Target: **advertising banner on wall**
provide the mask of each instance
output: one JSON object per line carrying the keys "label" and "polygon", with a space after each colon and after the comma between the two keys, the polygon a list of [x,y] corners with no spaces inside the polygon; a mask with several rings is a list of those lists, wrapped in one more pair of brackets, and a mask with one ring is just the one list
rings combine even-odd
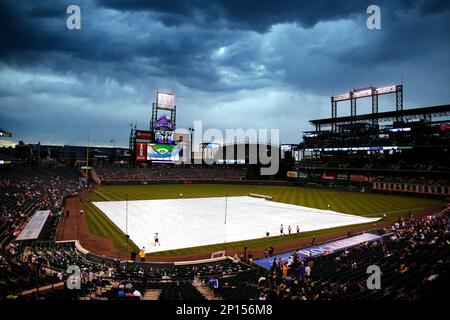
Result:
{"label": "advertising banner on wall", "polygon": [[336,174],[334,173],[328,173],[324,172],[326,173],[322,173],[321,178],[323,180],[336,180]]}
{"label": "advertising banner on wall", "polygon": [[136,139],[147,140],[153,140],[154,136],[153,132],[149,130],[135,130],[135,137]]}
{"label": "advertising banner on wall", "polygon": [[337,176],[337,180],[346,180],[344,181],[348,180],[348,175],[346,174],[338,174]]}
{"label": "advertising banner on wall", "polygon": [[308,173],[303,172],[299,171],[299,178],[306,179],[309,177],[308,174]]}
{"label": "advertising banner on wall", "polygon": [[235,160],[231,159],[216,159],[215,163],[218,164],[232,165],[233,164],[245,164],[245,159],[239,159]]}
{"label": "advertising banner on wall", "polygon": [[287,171],[287,177],[290,178],[298,178],[298,171]]}
{"label": "advertising banner on wall", "polygon": [[368,181],[368,180],[367,176],[361,175],[350,175],[350,181],[357,182],[363,182]]}
{"label": "advertising banner on wall", "polygon": [[137,142],[136,145],[136,161],[146,161],[147,159],[147,143],[143,142]]}

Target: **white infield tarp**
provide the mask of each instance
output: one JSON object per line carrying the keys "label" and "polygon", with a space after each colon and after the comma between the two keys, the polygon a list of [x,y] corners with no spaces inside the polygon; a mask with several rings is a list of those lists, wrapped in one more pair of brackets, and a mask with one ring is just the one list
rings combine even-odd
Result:
{"label": "white infield tarp", "polygon": [[[285,233],[288,233],[288,225],[292,227],[292,233],[296,232],[296,226],[300,226],[300,232],[310,231],[329,228],[377,221],[380,218],[369,218],[341,213],[329,210],[324,210],[270,201],[246,196],[240,197],[223,197],[128,201],[128,231],[131,240],[140,247],[145,246],[145,252],[153,252],[259,238],[265,237],[267,230],[271,236],[280,235],[280,225],[283,224]],[[126,201],[93,202],[113,222],[124,232],[126,231]],[[154,236],[157,231],[159,235],[160,246],[154,244]],[[225,225],[225,207],[227,212]]]}

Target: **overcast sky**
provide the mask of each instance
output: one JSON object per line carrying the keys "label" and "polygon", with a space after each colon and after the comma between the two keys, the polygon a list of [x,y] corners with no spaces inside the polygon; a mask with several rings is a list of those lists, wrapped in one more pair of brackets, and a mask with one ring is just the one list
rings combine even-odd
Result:
{"label": "overcast sky", "polygon": [[[308,120],[330,116],[330,96],[347,92],[353,88],[399,84],[403,78],[405,108],[410,108],[450,103],[450,1],[395,1],[304,1],[282,0],[273,1],[243,0],[216,2],[209,0],[120,1],[116,0],[80,1],[52,1],[0,1],[0,127],[13,133],[13,138],[1,143],[23,140],[28,143],[85,144],[89,131],[93,145],[110,145],[113,138],[116,145],[127,146],[130,122],[136,121],[139,128],[148,129],[151,106],[156,90],[175,92],[177,108],[177,127],[189,128],[195,120],[203,120],[203,128],[279,128],[282,143],[299,143],[302,131],[312,129]],[[68,30],[66,26],[67,8],[72,3],[81,7],[81,30]],[[370,30],[366,28],[367,6],[377,4],[381,9],[381,30]],[[380,112],[394,108],[394,97],[385,97],[380,102]],[[338,115],[349,115],[349,104],[339,103]],[[370,109],[368,101],[363,101],[357,113],[368,113]]]}

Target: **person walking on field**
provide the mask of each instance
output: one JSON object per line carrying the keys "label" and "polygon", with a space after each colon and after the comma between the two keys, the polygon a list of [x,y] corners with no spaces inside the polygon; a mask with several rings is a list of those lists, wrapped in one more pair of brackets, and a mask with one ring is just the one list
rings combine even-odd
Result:
{"label": "person walking on field", "polygon": [[159,237],[158,233],[155,233],[154,242],[155,247],[156,245],[157,243],[160,247]]}

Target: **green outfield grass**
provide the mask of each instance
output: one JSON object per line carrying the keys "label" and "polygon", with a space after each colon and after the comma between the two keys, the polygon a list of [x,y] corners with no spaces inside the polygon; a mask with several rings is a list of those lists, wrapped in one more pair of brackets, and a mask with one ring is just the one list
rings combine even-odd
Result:
{"label": "green outfield grass", "polygon": [[[208,184],[181,184],[175,185],[121,186],[100,186],[84,200],[84,206],[90,231],[94,234],[111,239],[116,248],[125,250],[126,244],[124,233],[108,219],[106,215],[90,202],[95,201],[110,201],[125,200],[128,196],[128,200],[165,199],[178,198],[181,192],[184,198],[228,196],[242,196],[254,193],[272,196],[274,201],[305,206],[322,209],[326,209],[329,203],[334,211],[370,217],[381,217],[383,213],[387,213],[388,219],[393,220],[410,212],[414,213],[422,210],[427,207],[439,205],[439,200],[410,197],[366,193],[338,191],[331,189],[325,189],[284,186],[236,185]],[[251,249],[262,248],[316,235],[317,236],[336,231],[345,229],[350,227],[340,227],[280,237],[273,237],[227,243],[225,249],[242,249],[244,245]],[[163,256],[186,255],[223,250],[225,246],[222,242],[221,244],[159,252],[151,254],[157,256]],[[138,250],[137,246],[130,241],[129,250]]]}

